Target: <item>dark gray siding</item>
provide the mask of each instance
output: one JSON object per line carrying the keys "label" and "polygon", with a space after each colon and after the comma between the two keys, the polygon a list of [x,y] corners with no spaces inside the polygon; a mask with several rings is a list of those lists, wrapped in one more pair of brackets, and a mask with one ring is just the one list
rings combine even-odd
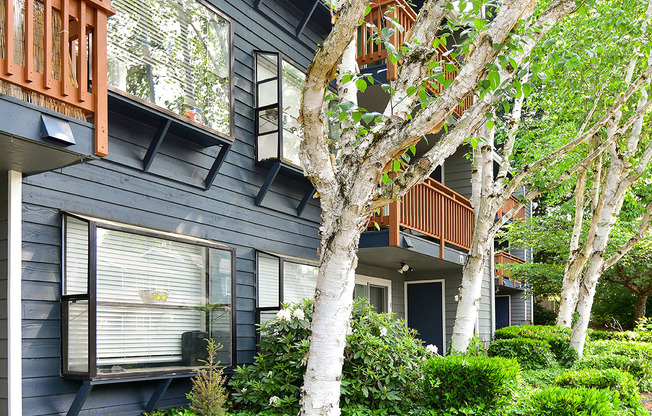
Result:
{"label": "dark gray siding", "polygon": [[[106,159],[26,177],[23,183],[23,415],[62,415],[67,412],[81,383],[60,378],[60,349],[61,235],[60,212],[68,211],[143,227],[213,240],[234,247],[236,254],[236,278],[237,363],[251,363],[255,349],[255,250],[268,250],[287,255],[315,260],[319,239],[317,228],[320,208],[312,201],[301,219],[292,214],[306,190],[307,185],[279,176],[261,208],[254,206],[254,199],[268,172],[254,165],[253,76],[253,50],[279,50],[305,69],[314,52],[252,9],[253,0],[212,0],[213,5],[234,20],[234,52],[235,142],[210,191],[203,190],[202,182],[219,148],[202,149],[177,137],[166,137],[149,174],[141,171],[142,159],[156,128],[115,113],[109,115],[109,155]],[[155,389],[155,383],[128,383],[94,387],[81,415],[139,414]],[[292,32],[300,11],[276,3],[266,6],[272,18]],[[166,407],[185,403],[185,394],[189,388],[188,381],[174,381],[159,406]],[[321,39],[309,27],[303,41],[313,46]]]}
{"label": "dark gray siding", "polygon": [[494,295],[492,289],[493,271],[491,270],[490,263],[488,263],[484,274],[482,285],[481,298],[482,299],[479,310],[478,321],[478,334],[486,348],[492,336],[492,324],[493,318],[492,299]]}
{"label": "dark gray siding", "polygon": [[471,160],[466,158],[466,154],[470,151],[466,146],[461,146],[455,153],[445,160],[444,165],[444,181],[445,185],[469,199],[471,198],[472,191],[471,186]]}
{"label": "dark gray siding", "polygon": [[0,173],[0,415],[8,414],[7,399],[8,395],[7,384],[7,308],[7,286],[8,264],[7,260],[8,256],[8,177],[8,173],[5,171]]}

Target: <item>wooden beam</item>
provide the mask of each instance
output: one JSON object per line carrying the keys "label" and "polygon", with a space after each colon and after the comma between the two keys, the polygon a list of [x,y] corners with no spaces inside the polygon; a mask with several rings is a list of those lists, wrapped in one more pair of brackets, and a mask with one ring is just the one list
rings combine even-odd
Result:
{"label": "wooden beam", "polygon": [[305,193],[297,208],[297,216],[300,217],[304,211],[309,201],[314,195],[316,191],[316,190],[312,185],[309,190]]}
{"label": "wooden beam", "polygon": [[93,70],[92,91],[94,103],[94,116],[93,121],[95,125],[95,155],[104,157],[108,155],[108,99],[107,92],[108,88],[107,77],[102,75],[107,73],[107,58],[106,54],[107,36],[107,14],[104,10],[95,9],[95,26],[93,36],[93,55],[92,59],[93,63]]}
{"label": "wooden beam", "polygon": [[314,12],[315,11],[318,4],[319,4],[319,0],[314,0],[312,6],[306,12],[302,18],[302,19],[297,27],[296,32],[296,36],[298,37],[300,36],[307,25]]}
{"label": "wooden beam", "polygon": [[277,161],[272,167],[269,172],[264,182],[255,199],[255,205],[259,207],[262,203],[268,191],[276,177],[279,171],[281,166],[281,162]]}
{"label": "wooden beam", "polygon": [[389,226],[389,246],[394,247],[400,247],[400,233],[401,201],[394,201],[390,203]]}
{"label": "wooden beam", "polygon": [[68,412],[67,411],[67,416],[77,416],[82,408],[92,389],[93,385],[87,380],[85,380],[82,385],[78,391],[72,404]]}
{"label": "wooden beam", "polygon": [[144,410],[147,413],[153,412],[157,405],[160,400],[163,396],[167,390],[173,379],[169,377],[168,379],[164,379],[160,381]]}
{"label": "wooden beam", "polygon": [[162,143],[172,122],[170,119],[164,119],[160,124],[158,129],[151,143],[143,160],[143,169],[145,172],[149,171],[154,159],[156,154]]}
{"label": "wooden beam", "polygon": [[210,170],[209,171],[205,180],[205,189],[208,190],[212,185],[231,147],[231,145],[223,144],[220,151],[215,160]]}

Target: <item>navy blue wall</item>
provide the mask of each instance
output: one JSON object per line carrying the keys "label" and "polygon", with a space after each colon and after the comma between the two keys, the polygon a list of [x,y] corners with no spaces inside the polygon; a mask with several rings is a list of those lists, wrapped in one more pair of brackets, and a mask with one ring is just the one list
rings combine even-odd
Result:
{"label": "navy blue wall", "polygon": [[[141,172],[142,158],[157,128],[115,113],[109,113],[109,156],[105,159],[24,178],[23,201],[23,375],[24,415],[62,415],[67,411],[81,383],[60,378],[60,334],[59,301],[61,290],[61,236],[60,211],[69,211],[154,229],[205,238],[226,244],[236,249],[236,270],[237,362],[251,362],[255,351],[255,249],[314,259],[319,240],[316,228],[320,210],[313,200],[300,219],[290,214],[306,191],[307,185],[282,177],[276,180],[262,207],[255,207],[254,199],[268,172],[254,165],[253,76],[253,49],[277,50],[287,55],[305,69],[322,35],[309,27],[300,42],[253,9],[253,0],[212,0],[213,4],[234,21],[235,87],[235,142],[212,188],[205,192],[201,185],[219,148],[202,149],[178,137],[167,137],[152,167],[152,173]],[[86,403],[81,415],[140,414],[155,386],[146,382],[95,387]],[[261,9],[282,26],[293,32],[302,12],[277,1],[265,0]],[[161,406],[184,404],[188,382],[174,381]]]}

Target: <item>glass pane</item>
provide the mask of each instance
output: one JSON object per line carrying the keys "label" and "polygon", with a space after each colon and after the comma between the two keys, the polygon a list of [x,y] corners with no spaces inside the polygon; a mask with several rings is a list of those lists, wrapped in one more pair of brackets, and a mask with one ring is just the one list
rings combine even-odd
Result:
{"label": "glass pane", "polygon": [[258,307],[279,307],[279,285],[280,279],[279,274],[280,258],[260,253],[258,255],[257,275],[258,281],[257,295],[258,299]]}
{"label": "glass pane", "polygon": [[354,289],[354,299],[359,298],[366,298],[367,296],[366,290],[367,286],[363,284],[355,284]]}
{"label": "glass pane", "polygon": [[209,315],[210,335],[213,340],[219,343],[223,346],[217,353],[217,359],[223,365],[231,365],[231,352],[230,348],[231,340],[231,280],[232,264],[230,251],[215,249],[210,249],[210,298],[208,307]]}
{"label": "glass pane", "polygon": [[257,149],[257,155],[258,161],[265,160],[271,158],[278,158],[278,132],[274,132],[269,134],[258,136]]}
{"label": "glass pane", "polygon": [[387,287],[369,285],[369,304],[375,308],[376,312],[388,312],[386,307],[387,303]]}
{"label": "glass pane", "polygon": [[258,124],[259,134],[262,135],[269,132],[278,130],[278,108],[273,108],[260,111],[257,111],[258,115],[257,118]]}
{"label": "glass pane", "polygon": [[305,74],[294,66],[287,62],[283,61],[283,127],[284,131],[283,136],[283,158],[297,165],[301,164],[298,157],[299,147],[302,137],[302,132],[298,119],[301,102],[301,96],[305,81]]}
{"label": "glass pane", "polygon": [[271,320],[276,318],[277,311],[263,311],[265,312],[260,312],[260,323],[263,323]]}
{"label": "glass pane", "polygon": [[258,102],[258,107],[263,107],[274,104],[278,104],[278,83],[277,78],[275,78],[259,83],[258,86],[257,96]]}
{"label": "glass pane", "polygon": [[112,5],[118,13],[109,19],[108,32],[108,84],[138,97],[226,134],[230,133],[230,24],[207,7],[194,0],[113,0]]}
{"label": "glass pane", "polygon": [[88,223],[72,217],[65,216],[65,271],[63,293],[64,295],[81,294],[86,294],[88,290]]}
{"label": "glass pane", "polygon": [[256,81],[260,83],[261,82],[271,78],[276,78],[278,75],[278,54],[259,53],[255,56],[257,57],[256,68]]}
{"label": "glass pane", "polygon": [[283,289],[284,295],[284,302],[296,303],[304,299],[313,299],[318,275],[318,267],[286,261],[284,263]]}
{"label": "glass pane", "polygon": [[85,373],[89,371],[89,350],[88,343],[89,335],[88,331],[89,305],[87,300],[70,301],[67,304],[68,333],[66,334],[68,342],[67,349],[68,362],[67,365],[67,371]]}

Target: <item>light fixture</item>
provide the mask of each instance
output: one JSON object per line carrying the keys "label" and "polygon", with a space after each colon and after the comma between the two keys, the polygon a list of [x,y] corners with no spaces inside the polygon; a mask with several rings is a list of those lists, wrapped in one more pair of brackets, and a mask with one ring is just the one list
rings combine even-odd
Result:
{"label": "light fixture", "polygon": [[401,274],[408,271],[413,271],[413,268],[408,265],[406,261],[402,261],[401,264],[400,268],[396,270]]}

